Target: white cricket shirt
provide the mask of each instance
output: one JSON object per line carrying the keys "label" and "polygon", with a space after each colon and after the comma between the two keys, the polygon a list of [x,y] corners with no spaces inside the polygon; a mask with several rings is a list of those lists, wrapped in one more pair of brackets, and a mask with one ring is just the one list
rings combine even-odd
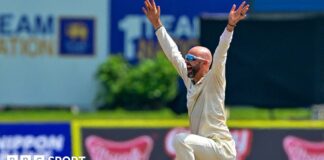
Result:
{"label": "white cricket shirt", "polygon": [[225,29],[222,35],[221,35],[219,43],[214,53],[212,67],[206,75],[195,84],[187,77],[187,70],[185,61],[177,46],[164,27],[162,25],[156,32],[157,37],[164,52],[184,81],[187,91],[187,105],[190,122],[190,127],[191,133],[213,139],[232,140],[232,138],[226,123],[225,111],[224,107],[226,79],[225,78],[225,66],[228,48],[232,39],[233,32],[229,32]]}

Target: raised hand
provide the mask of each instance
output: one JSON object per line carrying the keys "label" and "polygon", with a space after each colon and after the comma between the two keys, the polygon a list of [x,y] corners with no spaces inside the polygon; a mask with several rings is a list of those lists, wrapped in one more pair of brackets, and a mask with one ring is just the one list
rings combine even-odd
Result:
{"label": "raised hand", "polygon": [[249,9],[249,4],[246,4],[245,0],[244,3],[243,1],[237,10],[236,11],[236,6],[235,4],[233,5],[228,17],[228,28],[232,30],[240,20],[244,19],[246,16],[246,14]]}
{"label": "raised hand", "polygon": [[158,27],[162,26],[162,24],[160,20],[160,6],[156,6],[155,2],[153,1],[155,0],[151,0],[151,2],[148,0],[146,0],[144,1],[145,7],[142,7],[142,9],[146,16],[152,24],[154,28],[155,29],[160,28]]}

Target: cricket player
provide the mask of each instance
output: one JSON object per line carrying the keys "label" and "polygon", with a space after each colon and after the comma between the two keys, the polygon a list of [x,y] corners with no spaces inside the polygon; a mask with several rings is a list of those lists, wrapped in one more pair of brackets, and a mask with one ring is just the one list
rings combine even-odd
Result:
{"label": "cricket player", "polygon": [[183,57],[173,39],[169,36],[160,19],[160,7],[155,4],[154,0],[145,0],[144,3],[143,11],[153,26],[159,42],[164,52],[182,78],[187,89],[187,105],[190,122],[190,133],[183,133],[177,134],[174,141],[174,145],[176,152],[176,160],[236,160],[236,154],[235,143],[226,124],[226,119],[224,106],[226,81],[225,78],[225,67],[228,49],[229,49],[233,34],[233,31],[237,24],[246,17],[246,14],[249,9],[249,5],[243,2],[237,9],[235,3],[232,7],[228,16],[228,22],[222,34],[218,45],[213,56],[207,48],[200,46],[196,46],[190,49]]}

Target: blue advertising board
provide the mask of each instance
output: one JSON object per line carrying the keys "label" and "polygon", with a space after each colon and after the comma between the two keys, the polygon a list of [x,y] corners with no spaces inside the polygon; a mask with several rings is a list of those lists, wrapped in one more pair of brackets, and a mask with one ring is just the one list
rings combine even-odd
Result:
{"label": "blue advertising board", "polygon": [[[112,0],[110,5],[111,7],[111,14],[110,40],[111,52],[114,53],[123,53],[125,58],[129,60],[139,59],[142,57],[150,57],[157,49],[156,41],[152,42],[155,36],[153,27],[147,19],[142,11],[142,7],[144,6],[144,1],[124,1]],[[180,44],[181,44],[180,49],[186,50],[192,46],[198,44],[199,32],[199,16],[204,13],[227,13],[230,11],[232,4],[240,4],[242,0],[221,0],[217,1],[213,0],[204,0],[198,1],[190,0],[186,1],[160,0],[156,0],[156,4],[161,7],[161,20],[171,36]]]}
{"label": "blue advertising board", "polygon": [[0,123],[0,160],[6,160],[7,155],[33,155],[56,156],[71,156],[71,140],[70,123]]}
{"label": "blue advertising board", "polygon": [[89,110],[93,109],[94,101],[96,97],[98,85],[95,74],[99,65],[107,58],[107,54],[109,50],[107,35],[108,27],[110,21],[107,13],[109,6],[107,4],[109,0],[98,0],[94,1],[84,0],[73,0],[69,1],[63,0],[28,0],[28,2],[21,0],[2,0],[0,8],[0,77],[1,81],[0,86],[0,106],[7,106],[24,107],[61,106],[66,107],[77,106],[85,110]]}

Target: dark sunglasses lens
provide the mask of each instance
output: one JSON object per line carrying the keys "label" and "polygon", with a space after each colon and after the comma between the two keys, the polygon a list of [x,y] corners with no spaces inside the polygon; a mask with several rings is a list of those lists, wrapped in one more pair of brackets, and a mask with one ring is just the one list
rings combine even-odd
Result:
{"label": "dark sunglasses lens", "polygon": [[186,60],[189,61],[194,61],[195,59],[195,57],[193,55],[187,54],[185,57]]}

